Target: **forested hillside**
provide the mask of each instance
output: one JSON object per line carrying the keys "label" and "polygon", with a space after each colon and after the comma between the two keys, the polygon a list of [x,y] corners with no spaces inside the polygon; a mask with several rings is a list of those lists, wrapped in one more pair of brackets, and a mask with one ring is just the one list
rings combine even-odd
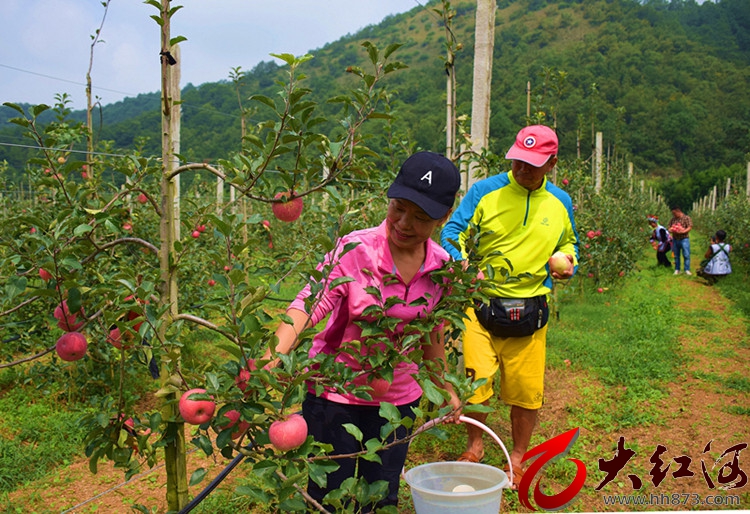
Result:
{"label": "forested hillside", "polygon": [[[632,160],[638,173],[663,189],[667,197],[687,205],[723,177],[744,173],[750,145],[750,11],[748,0],[721,0],[698,5],[695,1],[575,0],[498,0],[492,90],[491,151],[502,153],[519,127],[526,123],[527,82],[532,83],[531,110],[538,121],[558,127],[562,159],[589,158],[595,132],[602,131],[610,158]],[[346,69],[363,63],[367,57],[360,44],[368,40],[382,48],[394,42],[404,45],[393,55],[409,67],[389,76],[387,87],[393,92],[394,136],[424,149],[444,149],[446,59],[446,31],[439,12],[443,2],[433,1],[310,52],[315,57],[302,67],[312,98],[319,101],[347,88],[352,83]],[[182,152],[186,159],[201,161],[227,157],[241,149],[240,114],[244,112],[250,126],[266,118],[247,98],[258,93],[273,96],[282,70],[271,61],[257,64],[250,72],[227,70],[228,80],[183,87]],[[97,140],[113,142],[111,148],[159,155],[160,123],[158,92],[108,105],[95,115]],[[456,13],[449,27],[462,48],[455,57],[459,114],[470,115],[475,1],[463,0],[450,4]],[[27,149],[1,144],[0,161],[8,161],[7,180],[18,182],[29,153]],[[17,129],[5,123],[13,112],[3,107],[0,111],[0,143],[22,144]],[[83,112],[75,112],[72,118],[83,121]],[[321,106],[324,112],[338,106]]]}

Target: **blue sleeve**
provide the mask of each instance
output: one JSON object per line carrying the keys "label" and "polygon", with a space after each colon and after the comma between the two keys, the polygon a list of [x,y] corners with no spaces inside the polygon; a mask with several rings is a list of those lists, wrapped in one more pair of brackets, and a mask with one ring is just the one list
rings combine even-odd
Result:
{"label": "blue sleeve", "polygon": [[[464,248],[463,239],[461,235],[469,228],[469,224],[475,213],[478,204],[482,196],[478,192],[477,183],[469,189],[469,190],[446,224],[441,232],[441,245],[451,256],[455,260],[464,260],[463,252]],[[460,248],[456,248],[452,242],[458,244]]]}

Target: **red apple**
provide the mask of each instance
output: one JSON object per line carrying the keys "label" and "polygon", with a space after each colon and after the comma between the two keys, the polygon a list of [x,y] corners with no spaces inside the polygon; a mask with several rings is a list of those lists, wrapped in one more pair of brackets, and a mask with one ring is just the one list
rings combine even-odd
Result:
{"label": "red apple", "polygon": [[604,289],[603,291],[603,287],[602,289],[601,287],[597,289],[598,293],[603,293]]}
{"label": "red apple", "polygon": [[569,270],[571,263],[565,253],[558,251],[551,256],[549,260],[549,266],[550,270],[559,274],[565,274]]}
{"label": "red apple", "polygon": [[248,381],[250,378],[250,372],[246,369],[242,369],[239,373],[235,378],[235,383],[241,391],[245,392],[248,386]]}
{"label": "red apple", "polygon": [[131,349],[133,345],[131,344],[134,338],[134,334],[130,330],[126,330],[123,334],[118,327],[113,325],[110,329],[108,333],[106,341],[114,346],[119,349]]}
{"label": "red apple", "polygon": [[195,228],[201,233],[205,232],[206,228],[206,225],[203,224],[195,226],[197,227]]}
{"label": "red apple", "polygon": [[565,177],[562,181],[562,184],[566,186],[569,184],[569,180],[566,178]]}
{"label": "red apple", "polygon": [[53,275],[46,270],[41,268],[39,270],[39,275],[41,279],[46,281],[51,279]]}
{"label": "red apple", "polygon": [[122,226],[123,230],[127,231],[131,231],[132,229],[133,228],[131,223],[127,222],[125,222]]}
{"label": "red apple", "polygon": [[227,265],[225,265],[224,268],[223,268],[225,272],[228,272],[232,270],[231,266]]}
{"label": "red apple", "polygon": [[391,384],[389,381],[383,378],[374,378],[367,383],[372,389],[371,393],[373,397],[381,397],[385,395],[389,391]]}
{"label": "red apple", "polygon": [[200,236],[201,232],[198,230],[194,230],[191,235],[192,235],[193,238],[198,238]]}
{"label": "red apple", "polygon": [[231,439],[237,439],[245,432],[250,425],[248,422],[240,420],[240,412],[236,410],[231,410],[223,414],[223,418],[227,418],[229,422],[218,425],[217,428],[221,431],[235,427],[231,435]]}
{"label": "red apple", "polygon": [[133,418],[129,418],[123,422],[123,428],[127,431],[132,435],[134,436],[136,435],[135,430],[135,424]]}
{"label": "red apple", "polygon": [[[151,434],[151,429],[147,428],[139,433],[135,429],[135,422],[133,418],[129,418],[123,422],[123,427],[127,432],[133,436],[147,436]],[[122,414],[120,418],[122,420]],[[135,448],[137,452],[137,448]]]}
{"label": "red apple", "polygon": [[36,229],[35,227],[31,227],[29,232],[32,234],[36,233]]}
{"label": "red apple", "polygon": [[268,433],[271,444],[279,451],[288,451],[297,448],[303,444],[307,438],[308,430],[307,424],[304,418],[298,414],[294,414],[283,420],[278,420],[272,423],[269,429]]}
{"label": "red apple", "polygon": [[60,358],[65,361],[76,361],[83,358],[87,349],[87,342],[85,336],[78,332],[68,332],[59,338],[56,344],[56,351]]}
{"label": "red apple", "polygon": [[590,239],[594,239],[592,238],[596,237],[596,232],[592,230],[589,230],[586,235]]}
{"label": "red apple", "polygon": [[[78,322],[77,319],[77,313],[71,313],[65,300],[55,308],[53,315],[58,321],[58,327],[67,332],[71,332],[75,331],[83,325],[84,321]],[[82,307],[79,313],[85,317]]]}
{"label": "red apple", "polygon": [[265,218],[262,222],[263,227],[267,230],[270,230],[270,224],[269,220],[265,220]]}
{"label": "red apple", "polygon": [[213,400],[196,400],[189,398],[193,394],[205,394],[207,390],[199,388],[195,388],[185,392],[180,399],[178,406],[180,414],[186,423],[196,425],[200,425],[211,420],[215,411],[216,405]]}
{"label": "red apple", "polygon": [[208,286],[211,287],[215,286],[216,283],[215,280],[211,279],[210,278],[207,282]]}
{"label": "red apple", "polygon": [[115,327],[110,330],[106,339],[108,343],[114,346],[119,349],[122,349],[122,339],[121,334],[119,328]]}
{"label": "red apple", "polygon": [[148,198],[147,197],[144,193],[140,193],[137,198],[137,201],[141,204],[145,204],[148,202]]}
{"label": "red apple", "polygon": [[302,212],[304,205],[302,198],[293,196],[293,193],[289,192],[280,192],[275,195],[274,199],[282,199],[282,202],[274,203],[272,205],[272,211],[276,218],[282,221],[288,222],[292,222],[298,219]]}

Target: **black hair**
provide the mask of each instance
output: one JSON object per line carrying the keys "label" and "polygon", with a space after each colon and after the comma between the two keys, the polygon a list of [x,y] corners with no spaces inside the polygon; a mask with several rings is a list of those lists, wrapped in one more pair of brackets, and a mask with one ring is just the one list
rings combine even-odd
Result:
{"label": "black hair", "polygon": [[726,237],[726,233],[725,231],[720,229],[716,232],[715,237],[717,240],[722,242],[724,241]]}
{"label": "black hair", "polygon": [[670,211],[679,210],[681,211],[682,210],[679,205],[674,204],[670,206]]}

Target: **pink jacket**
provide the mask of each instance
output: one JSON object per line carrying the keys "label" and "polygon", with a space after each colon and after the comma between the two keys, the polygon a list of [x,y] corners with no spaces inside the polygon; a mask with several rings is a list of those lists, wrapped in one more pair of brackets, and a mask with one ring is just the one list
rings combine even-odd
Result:
{"label": "pink jacket", "polygon": [[[322,270],[325,265],[335,264],[327,283],[331,283],[341,277],[351,277],[356,280],[340,284],[331,289],[327,287],[321,292],[322,298],[315,308],[310,320],[314,326],[331,313],[324,329],[315,336],[309,355],[313,357],[320,353],[332,354],[337,353],[336,361],[345,363],[353,369],[362,370],[362,365],[353,355],[338,351],[342,343],[362,339],[362,331],[355,321],[368,319],[362,314],[367,307],[380,304],[389,297],[397,297],[404,301],[390,308],[387,312],[390,317],[401,319],[392,340],[403,333],[403,325],[431,311],[442,296],[442,287],[435,284],[430,277],[431,272],[440,268],[449,258],[447,252],[431,239],[427,241],[425,263],[408,285],[403,282],[395,267],[388,244],[385,221],[380,226],[353,232],[343,237],[334,252],[328,254],[317,270]],[[322,396],[333,402],[363,405],[377,405],[382,401],[398,405],[407,404],[419,398],[423,392],[412,375],[417,373],[417,364],[401,362],[394,370],[394,379],[387,393],[369,401],[350,395],[344,395],[328,390]],[[288,307],[307,312],[304,300],[311,295],[311,288],[308,284]],[[370,287],[379,289],[382,300],[365,291]],[[350,243],[359,243],[355,248],[341,255],[343,248]],[[425,298],[427,305],[410,306],[409,304],[420,298]],[[396,280],[390,280],[395,274]]]}

